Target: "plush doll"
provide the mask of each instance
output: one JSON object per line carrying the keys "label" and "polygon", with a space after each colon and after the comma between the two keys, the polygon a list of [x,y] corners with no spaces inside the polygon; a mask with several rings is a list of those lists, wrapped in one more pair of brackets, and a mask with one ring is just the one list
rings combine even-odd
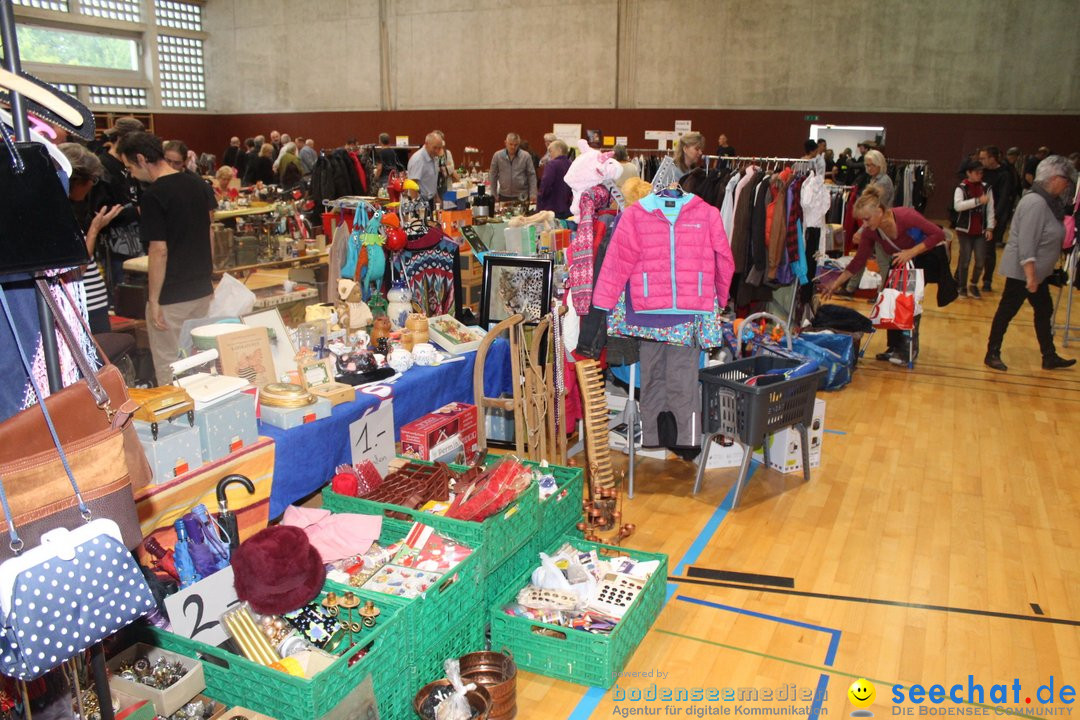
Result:
{"label": "plush doll", "polygon": [[578,141],[579,154],[565,174],[564,181],[573,191],[573,198],[570,210],[574,215],[578,215],[580,197],[586,190],[603,183],[605,179],[616,180],[621,173],[622,168],[620,164],[613,159],[613,153],[607,152],[602,153],[590,147],[584,139]]}
{"label": "plush doll", "polygon": [[361,288],[355,281],[340,278],[338,289],[340,300],[337,304],[338,321],[341,326],[351,331],[366,327],[372,323],[373,318],[369,307],[362,301]]}

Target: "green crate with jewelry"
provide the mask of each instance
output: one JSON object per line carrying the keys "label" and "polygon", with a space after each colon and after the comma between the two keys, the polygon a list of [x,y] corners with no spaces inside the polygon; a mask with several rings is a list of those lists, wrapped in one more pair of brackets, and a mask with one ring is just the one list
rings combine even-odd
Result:
{"label": "green crate with jewelry", "polygon": [[[246,707],[282,720],[310,720],[332,711],[366,676],[371,675],[380,711],[383,717],[407,717],[411,697],[400,682],[401,674],[410,672],[411,660],[407,615],[409,601],[354,587],[347,596],[327,584],[315,599],[298,610],[279,616],[256,616],[245,603],[230,609],[221,619],[233,638],[223,645],[234,647],[237,652],[148,626],[140,631],[141,638],[155,646],[203,661],[207,696],[226,704]],[[289,643],[306,644],[306,649],[289,653]]]}
{"label": "green crate with jewelry", "polygon": [[[664,603],[668,561],[667,555],[593,543],[568,535],[556,540],[544,551],[551,559],[542,565],[539,560],[500,591],[490,609],[491,647],[509,650],[520,669],[576,683],[607,688],[612,686],[657,617]],[[532,585],[534,573],[541,584]]]}
{"label": "green crate with jewelry", "polygon": [[327,587],[340,594],[355,588],[387,595],[405,603],[405,631],[409,638],[410,659],[427,649],[463,617],[482,605],[483,591],[479,573],[481,550],[438,531],[432,526],[384,517],[379,543],[362,556],[347,559],[331,564],[327,577]]}

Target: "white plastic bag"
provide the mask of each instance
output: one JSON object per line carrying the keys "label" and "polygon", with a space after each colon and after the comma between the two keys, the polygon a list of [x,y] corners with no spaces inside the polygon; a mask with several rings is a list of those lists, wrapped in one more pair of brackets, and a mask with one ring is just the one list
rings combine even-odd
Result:
{"label": "white plastic bag", "polygon": [[464,684],[461,677],[459,659],[447,659],[444,664],[446,675],[454,689],[454,693],[443,700],[435,709],[435,720],[469,720],[473,714],[465,693],[476,689],[475,683]]}
{"label": "white plastic bag", "polygon": [[227,273],[223,276],[216,289],[210,306],[209,317],[239,317],[251,313],[256,299],[256,295],[240,281]]}

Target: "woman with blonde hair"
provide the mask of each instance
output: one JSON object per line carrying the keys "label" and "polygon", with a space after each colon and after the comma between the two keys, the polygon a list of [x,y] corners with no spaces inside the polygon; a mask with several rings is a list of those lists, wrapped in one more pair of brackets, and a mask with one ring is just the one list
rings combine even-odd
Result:
{"label": "woman with blonde hair", "polygon": [[704,137],[699,131],[684,133],[676,143],[674,162],[680,176],[688,173],[698,165],[704,152]]}
{"label": "woman with blonde hair", "polygon": [[[942,228],[928,220],[914,208],[891,208],[884,202],[884,192],[878,184],[872,184],[863,191],[854,207],[854,216],[864,224],[854,235],[858,245],[856,254],[833,284],[822,291],[823,300],[827,300],[835,293],[855,274],[861,272],[876,247],[880,247],[891,259],[892,266],[902,266],[915,257],[931,249],[943,241],[945,236]],[[919,330],[921,315],[916,317],[909,350],[908,340],[902,331],[888,330],[888,349],[876,358],[899,365],[907,365],[909,357],[914,360],[919,351]],[[887,276],[889,267],[881,267],[882,276]]]}
{"label": "woman with blonde hair", "polygon": [[867,187],[875,185],[881,188],[883,203],[888,206],[892,205],[895,190],[894,185],[887,172],[887,165],[885,157],[879,150],[870,149],[863,156],[863,160],[865,171],[868,177]]}

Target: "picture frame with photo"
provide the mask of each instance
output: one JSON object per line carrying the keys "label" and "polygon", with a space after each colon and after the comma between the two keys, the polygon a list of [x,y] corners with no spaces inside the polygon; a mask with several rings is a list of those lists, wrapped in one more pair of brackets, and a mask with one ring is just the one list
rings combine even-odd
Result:
{"label": "picture frame with photo", "polygon": [[484,264],[481,293],[480,316],[480,327],[489,329],[493,325],[517,313],[522,313],[525,324],[535,324],[550,312],[553,284],[553,262],[551,258],[512,256],[489,256]]}
{"label": "picture frame with photo", "polygon": [[262,327],[267,329],[269,342],[275,368],[279,376],[297,370],[296,354],[297,350],[290,333],[278,309],[275,307],[246,315],[242,317],[242,322],[249,327]]}

